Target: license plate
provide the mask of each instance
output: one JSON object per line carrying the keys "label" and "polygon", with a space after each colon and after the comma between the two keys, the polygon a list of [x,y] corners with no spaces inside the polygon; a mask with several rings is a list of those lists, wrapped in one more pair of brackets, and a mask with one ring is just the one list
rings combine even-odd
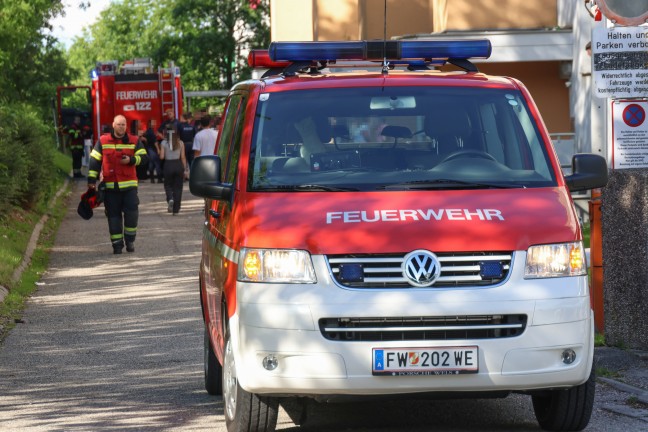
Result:
{"label": "license plate", "polygon": [[464,346],[462,347],[402,348],[373,348],[373,361],[372,374],[379,376],[385,375],[392,376],[423,375],[453,375],[473,373],[478,373],[478,346]]}

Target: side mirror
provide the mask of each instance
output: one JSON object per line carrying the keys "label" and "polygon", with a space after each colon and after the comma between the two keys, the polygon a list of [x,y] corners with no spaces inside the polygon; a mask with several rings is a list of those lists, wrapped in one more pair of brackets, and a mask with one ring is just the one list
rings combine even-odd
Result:
{"label": "side mirror", "polygon": [[209,199],[222,200],[231,200],[233,188],[232,184],[221,183],[221,162],[220,157],[213,155],[207,155],[195,158],[192,163],[190,173],[189,188],[191,193],[196,196]]}
{"label": "side mirror", "polygon": [[572,159],[572,174],[565,177],[566,183],[571,192],[587,190],[604,187],[608,181],[608,169],[606,160],[601,156],[593,154],[575,154]]}

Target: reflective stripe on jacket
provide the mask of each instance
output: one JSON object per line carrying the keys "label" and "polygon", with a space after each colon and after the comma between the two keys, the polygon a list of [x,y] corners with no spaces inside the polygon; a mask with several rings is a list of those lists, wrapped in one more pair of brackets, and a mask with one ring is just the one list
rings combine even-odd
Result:
{"label": "reflective stripe on jacket", "polygon": [[73,123],[69,128],[67,132],[69,136],[70,141],[69,142],[69,148],[72,150],[83,150],[83,144],[84,146],[82,132],[81,127]]}

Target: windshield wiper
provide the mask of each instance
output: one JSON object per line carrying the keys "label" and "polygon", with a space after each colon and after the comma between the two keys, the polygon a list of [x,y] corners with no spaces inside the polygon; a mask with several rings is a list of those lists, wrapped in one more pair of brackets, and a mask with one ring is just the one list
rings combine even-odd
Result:
{"label": "windshield wiper", "polygon": [[390,185],[382,186],[381,189],[390,190],[394,189],[398,190],[407,189],[433,190],[438,189],[450,189],[454,188],[465,189],[483,189],[496,188],[500,189],[517,188],[526,188],[525,185],[505,183],[473,182],[469,181],[450,179],[434,179],[432,180],[416,180],[400,183]]}
{"label": "windshield wiper", "polygon": [[348,187],[337,187],[328,185],[310,184],[305,184],[303,185],[281,185],[265,187],[258,189],[264,191],[316,191],[339,192],[353,191],[357,191],[360,189]]}

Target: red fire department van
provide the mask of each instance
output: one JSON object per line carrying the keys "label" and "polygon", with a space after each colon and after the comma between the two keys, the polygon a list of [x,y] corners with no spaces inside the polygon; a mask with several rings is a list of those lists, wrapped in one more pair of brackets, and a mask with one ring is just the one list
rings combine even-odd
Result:
{"label": "red fire department van", "polygon": [[[83,121],[92,124],[93,138],[99,137],[103,131],[111,127],[115,115],[122,114],[126,116],[130,133],[136,135],[154,123],[157,129],[164,119],[164,113],[169,109],[173,110],[176,118],[180,117],[183,107],[183,100],[180,70],[172,63],[165,67],[154,67],[150,59],[138,58],[120,63],[116,60],[96,62],[96,68],[91,71],[92,86],[76,86],[58,87],[57,94],[58,125],[65,127],[71,124],[75,115],[81,116]],[[83,90],[89,92],[90,108],[87,112],[66,108],[63,100],[66,92],[73,92]]]}
{"label": "red fire department van", "polygon": [[[210,394],[222,394],[228,431],[274,430],[280,397],[307,397],[328,401],[340,396],[450,394],[479,397],[507,395],[512,392],[530,394],[539,425],[546,430],[581,430],[588,424],[593,404],[595,384],[592,368],[594,331],[581,227],[569,192],[605,186],[607,179],[606,161],[598,155],[578,154],[573,157],[573,175],[563,176],[547,130],[527,89],[517,79],[482,75],[469,59],[490,56],[490,41],[273,42],[268,50],[250,53],[252,66],[269,68],[262,78],[239,83],[231,89],[215,154],[193,161],[190,192],[206,199],[200,279],[200,298],[204,315],[205,385]],[[449,62],[463,70],[441,72],[435,66]]]}

